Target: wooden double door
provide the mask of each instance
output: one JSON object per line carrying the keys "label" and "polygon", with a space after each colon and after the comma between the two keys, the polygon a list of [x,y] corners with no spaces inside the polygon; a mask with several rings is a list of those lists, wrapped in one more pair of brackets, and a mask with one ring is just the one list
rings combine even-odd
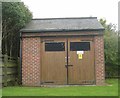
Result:
{"label": "wooden double door", "polygon": [[41,54],[42,52],[41,60],[41,84],[94,84],[95,82],[95,76],[94,59],[94,43],[93,38],[77,37],[73,37],[75,38],[45,38],[41,39]]}

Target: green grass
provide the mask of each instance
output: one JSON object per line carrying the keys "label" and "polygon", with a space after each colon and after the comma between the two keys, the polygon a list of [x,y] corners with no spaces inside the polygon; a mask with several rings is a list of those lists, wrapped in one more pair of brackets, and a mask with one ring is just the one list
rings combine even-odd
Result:
{"label": "green grass", "polygon": [[3,96],[118,96],[118,80],[116,79],[108,79],[110,80],[106,80],[106,84],[107,83],[110,85],[108,86],[78,86],[62,87],[15,87],[17,86],[13,87],[7,87],[3,88],[2,92]]}

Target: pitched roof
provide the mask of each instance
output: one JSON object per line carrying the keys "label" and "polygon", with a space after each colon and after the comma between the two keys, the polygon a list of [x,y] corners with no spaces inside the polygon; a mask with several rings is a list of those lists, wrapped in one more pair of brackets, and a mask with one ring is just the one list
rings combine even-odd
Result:
{"label": "pitched roof", "polygon": [[38,32],[53,31],[74,31],[89,30],[104,30],[104,27],[98,22],[97,17],[84,17],[80,18],[54,18],[38,19],[32,19],[31,22],[28,23],[25,28],[24,28],[19,31],[23,32]]}

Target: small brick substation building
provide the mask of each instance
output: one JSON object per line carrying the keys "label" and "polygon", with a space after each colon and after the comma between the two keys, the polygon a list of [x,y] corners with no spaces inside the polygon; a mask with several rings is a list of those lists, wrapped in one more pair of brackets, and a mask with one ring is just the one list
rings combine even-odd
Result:
{"label": "small brick substation building", "polygon": [[27,86],[31,86],[52,85],[103,85],[105,81],[105,76],[104,55],[104,44],[103,33],[104,29],[103,27],[98,21],[96,17],[84,17],[82,18],[56,18],[36,19],[32,19],[30,23],[27,24],[25,28],[21,29],[20,33],[21,37],[21,48],[20,52],[21,56],[21,67],[22,81],[22,85]]}

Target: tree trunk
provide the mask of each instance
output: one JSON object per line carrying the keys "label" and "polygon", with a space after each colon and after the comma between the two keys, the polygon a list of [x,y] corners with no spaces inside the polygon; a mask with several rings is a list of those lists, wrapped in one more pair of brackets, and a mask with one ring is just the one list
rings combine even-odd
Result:
{"label": "tree trunk", "polygon": [[12,47],[13,45],[12,40],[13,40],[11,35],[10,44],[10,57],[12,57]]}

